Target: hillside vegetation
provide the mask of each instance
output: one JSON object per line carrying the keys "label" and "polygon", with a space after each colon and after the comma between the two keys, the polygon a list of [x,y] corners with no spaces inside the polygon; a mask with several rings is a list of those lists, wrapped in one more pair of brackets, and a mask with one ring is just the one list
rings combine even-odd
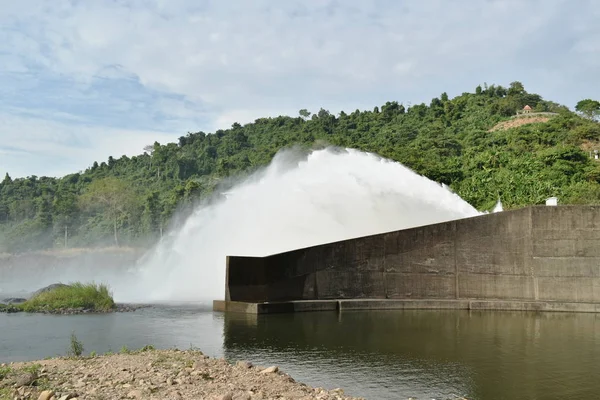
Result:
{"label": "hillside vegetation", "polygon": [[[396,102],[389,102],[370,111],[342,112],[335,116],[323,108],[314,114],[302,109],[298,117],[262,118],[243,126],[236,123],[229,130],[219,130],[211,134],[199,132],[180,137],[178,143],[150,145],[143,154],[133,157],[108,158],[106,162],[95,162],[85,171],[58,178],[32,176],[13,180],[7,175],[0,184],[0,252],[15,252],[66,246],[88,246],[93,244],[144,245],[152,243],[168,225],[176,209],[189,210],[195,201],[212,193],[219,182],[229,176],[250,172],[268,163],[280,148],[296,144],[308,148],[325,144],[361,149],[398,161],[433,180],[448,185],[469,203],[481,210],[491,209],[499,197],[508,208],[541,203],[549,196],[559,196],[561,203],[600,203],[600,165],[581,149],[582,143],[597,143],[600,138],[600,125],[595,120],[594,108],[583,103],[581,115],[526,91],[519,82],[512,82],[508,88],[493,85],[476,88],[475,93],[465,93],[450,100],[445,93],[428,104],[405,106]],[[493,127],[515,115],[526,104],[538,112],[553,112],[559,114],[544,122],[491,131]]]}

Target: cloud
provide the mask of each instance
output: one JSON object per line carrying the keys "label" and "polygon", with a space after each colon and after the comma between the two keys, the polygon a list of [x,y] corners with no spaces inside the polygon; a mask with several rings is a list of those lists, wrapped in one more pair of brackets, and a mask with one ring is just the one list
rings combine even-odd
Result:
{"label": "cloud", "polygon": [[172,135],[154,131],[118,129],[52,121],[29,116],[23,117],[0,113],[0,121],[2,140],[0,147],[0,175],[9,172],[13,177],[34,175],[41,176],[60,176],[80,171],[92,165],[94,161],[105,162],[110,154],[117,158],[123,155],[132,156],[143,153],[143,147],[156,141],[164,143],[174,140]]}
{"label": "cloud", "polygon": [[[445,91],[454,96],[485,82],[508,85],[513,80],[521,80],[527,89],[572,107],[581,98],[597,96],[600,86],[596,71],[600,70],[600,25],[600,5],[593,0],[573,2],[565,0],[514,0],[401,2],[392,0],[230,1],[117,0],[109,2],[69,1],[54,3],[24,0],[5,3],[0,11],[0,61],[4,67],[0,72],[0,106],[4,109],[18,108],[25,123],[28,114],[65,124],[84,123],[95,129],[159,132],[176,137],[190,131],[226,128],[233,122],[247,123],[258,117],[292,113],[303,107],[315,112],[321,107],[334,111],[371,108],[391,100],[414,103],[427,101]],[[0,140],[6,140],[6,128],[0,125]]]}

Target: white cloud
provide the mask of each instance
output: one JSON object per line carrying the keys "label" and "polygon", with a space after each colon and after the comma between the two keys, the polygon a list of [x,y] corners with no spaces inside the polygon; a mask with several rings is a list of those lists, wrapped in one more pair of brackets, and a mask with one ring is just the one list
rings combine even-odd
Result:
{"label": "white cloud", "polygon": [[98,127],[52,121],[31,117],[20,117],[0,112],[0,122],[2,142],[0,146],[0,176],[9,171],[12,177],[33,175],[44,176],[61,176],[86,169],[95,161],[106,161],[109,154],[119,159],[122,155],[133,156],[143,153],[143,147],[156,141],[163,143],[172,142],[179,136],[161,132]]}
{"label": "white cloud", "polygon": [[[572,107],[580,98],[597,96],[600,91],[600,54],[597,50],[600,39],[600,4],[592,0],[571,1],[565,0],[516,0],[399,2],[392,0],[244,1],[143,0],[43,2],[33,0],[5,3],[0,9],[0,54],[7,67],[0,75],[0,87],[7,87],[5,96],[0,91],[0,105],[5,109],[11,106],[28,107],[24,95],[39,99],[36,109],[51,109],[46,118],[52,120],[54,112],[60,111],[88,118],[93,129],[109,124],[112,129],[173,131],[204,130],[230,126],[232,122],[248,122],[258,117],[292,113],[303,107],[316,112],[321,106],[334,112],[372,107],[393,100],[413,103],[427,101],[445,91],[454,96],[483,82],[505,84],[520,79],[528,89]],[[73,102],[54,105],[53,95],[61,96],[66,89],[56,83],[69,82]],[[109,94],[99,90],[99,76],[115,86]],[[139,87],[123,85],[119,92],[118,83],[135,81]],[[0,140],[7,130],[0,125]],[[130,110],[133,114],[129,121],[124,114]]]}

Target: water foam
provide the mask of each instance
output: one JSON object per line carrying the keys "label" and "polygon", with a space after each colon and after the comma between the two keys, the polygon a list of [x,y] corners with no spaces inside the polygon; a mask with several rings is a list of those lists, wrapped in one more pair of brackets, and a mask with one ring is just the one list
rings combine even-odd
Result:
{"label": "water foam", "polygon": [[226,255],[262,256],[323,243],[477,215],[478,211],[448,189],[414,172],[402,165],[371,154],[349,149],[342,150],[329,148],[301,155],[298,151],[288,150],[279,152],[270,165],[228,191],[222,201],[197,208],[180,229],[165,237],[142,261],[134,284],[122,289],[113,284],[116,299],[122,301],[203,301],[224,298]]}

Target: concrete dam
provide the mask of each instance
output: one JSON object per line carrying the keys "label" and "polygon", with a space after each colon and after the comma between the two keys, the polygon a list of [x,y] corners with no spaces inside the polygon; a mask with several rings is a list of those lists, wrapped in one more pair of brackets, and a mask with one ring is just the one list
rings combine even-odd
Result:
{"label": "concrete dam", "polygon": [[264,257],[227,256],[225,300],[214,300],[214,311],[240,312],[258,314],[264,313],[333,310],[426,308],[430,309],[519,310],[600,312],[600,206],[534,206],[526,208],[472,217],[320,245]]}

